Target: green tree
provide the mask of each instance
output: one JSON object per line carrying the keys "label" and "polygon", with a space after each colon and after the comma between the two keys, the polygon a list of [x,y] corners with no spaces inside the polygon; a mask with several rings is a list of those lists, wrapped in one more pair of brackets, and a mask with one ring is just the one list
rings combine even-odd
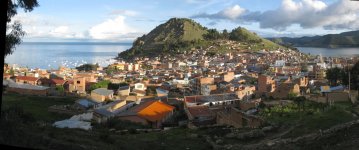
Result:
{"label": "green tree", "polygon": [[91,70],[96,71],[99,66],[98,64],[84,64],[75,68],[79,71],[93,71]]}
{"label": "green tree", "polygon": [[25,31],[22,30],[22,26],[21,25],[18,21],[13,21],[15,22],[11,23],[12,19],[12,17],[16,15],[17,13],[18,8],[22,8],[25,12],[29,12],[33,10],[35,7],[39,6],[37,0],[6,0],[8,1],[7,18],[6,33],[5,44],[4,57],[8,55],[13,53],[13,51],[17,45],[21,43],[21,38],[25,35]]}
{"label": "green tree", "polygon": [[358,95],[359,93],[359,60],[350,70],[350,76],[351,82],[350,80],[351,89],[354,89],[358,91]]}
{"label": "green tree", "polygon": [[336,68],[327,69],[326,73],[326,77],[330,83],[330,85],[335,86],[337,85],[338,81],[342,81],[343,79],[343,77],[341,75],[342,69],[340,69],[336,67]]}
{"label": "green tree", "polygon": [[297,105],[298,110],[301,111],[301,107],[303,111],[305,110],[304,105],[305,107],[305,101],[307,99],[303,96],[298,96],[300,97],[296,97],[295,96],[294,101]]}
{"label": "green tree", "polygon": [[63,86],[59,85],[56,86],[56,91],[60,92],[58,93],[63,93],[65,90]]}
{"label": "green tree", "polygon": [[99,88],[108,88],[108,86],[110,83],[110,81],[106,80],[102,81],[101,81],[95,84],[91,85],[89,90],[91,91]]}
{"label": "green tree", "polygon": [[225,29],[224,29],[222,34],[222,38],[225,39],[229,39],[229,35],[230,36],[227,30]]}
{"label": "green tree", "polygon": [[221,36],[219,32],[215,29],[209,29],[207,34],[203,35],[203,37],[207,40],[215,40],[220,38]]}

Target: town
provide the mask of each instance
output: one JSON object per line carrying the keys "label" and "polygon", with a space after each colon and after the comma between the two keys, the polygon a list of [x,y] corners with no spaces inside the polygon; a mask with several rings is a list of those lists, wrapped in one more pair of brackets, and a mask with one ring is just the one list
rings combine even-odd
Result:
{"label": "town", "polygon": [[[207,50],[197,49],[192,49],[189,54],[182,54],[177,57],[157,57],[152,59],[145,57],[137,58],[132,62],[119,61],[106,67],[96,66],[85,71],[72,68],[61,67],[57,70],[46,70],[26,68],[13,65],[4,65],[4,81],[5,93],[13,93],[42,96],[69,97],[79,97],[70,107],[60,106],[52,106],[47,109],[53,112],[77,115],[90,115],[89,120],[59,121],[54,124],[60,127],[71,127],[87,129],[91,129],[90,120],[100,123],[112,119],[126,120],[155,128],[159,128],[179,126],[185,126],[192,128],[214,125],[229,125],[239,128],[246,127],[257,128],[263,125],[265,121],[258,115],[260,104],[271,105],[280,105],[286,102],[292,102],[297,97],[303,97],[307,100],[328,104],[345,101],[356,102],[358,95],[356,91],[349,92],[348,87],[338,84],[331,86],[326,78],[326,70],[332,68],[346,68],[351,67],[358,62],[359,58],[335,58],[307,55],[294,50],[279,49],[274,51],[261,50],[256,52],[241,50],[220,55],[208,55]],[[235,44],[231,48],[236,49]]]}
{"label": "town", "polygon": [[[314,56],[302,53],[296,50],[286,49],[252,51],[239,49],[233,41],[230,48],[234,51],[222,54],[210,54],[208,49],[193,49],[187,53],[179,54],[174,57],[167,55],[152,58],[146,57],[137,57],[132,61],[126,62],[120,59],[116,62],[106,67],[102,67],[95,64],[85,64],[76,68],[68,68],[61,66],[56,70],[33,69],[9,64],[4,65],[3,85],[4,89],[3,103],[6,103],[7,99],[19,99],[28,96],[35,96],[30,99],[46,98],[47,107],[41,109],[48,112],[40,112],[67,116],[61,120],[50,119],[45,124],[58,128],[77,128],[90,131],[101,126],[107,128],[108,124],[121,124],[121,128],[110,127],[109,130],[115,132],[154,132],[165,131],[180,127],[194,130],[203,128],[227,126],[236,129],[249,129],[250,133],[254,129],[263,129],[269,126],[272,131],[280,123],[285,123],[294,119],[302,118],[302,112],[313,113],[312,111],[325,110],[336,104],[354,107],[358,100],[358,91],[349,89],[340,79],[330,79],[327,75],[333,76],[328,72],[335,70],[345,70],[351,68],[359,62],[359,57],[345,58]],[[72,99],[64,104],[52,103],[56,98],[67,98]],[[213,139],[212,147],[220,145],[222,140]],[[292,119],[289,114],[283,116],[283,109],[291,109]],[[285,127],[283,133],[293,132],[294,127]],[[282,118],[290,119],[280,122],[275,121]],[[352,116],[342,122],[352,120]],[[358,111],[353,111],[354,116]],[[272,116],[276,113],[280,116]]]}

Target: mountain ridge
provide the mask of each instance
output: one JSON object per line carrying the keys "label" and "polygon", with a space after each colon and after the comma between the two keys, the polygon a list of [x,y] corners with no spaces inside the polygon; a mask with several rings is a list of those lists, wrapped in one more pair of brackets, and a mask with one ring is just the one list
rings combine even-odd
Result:
{"label": "mountain ridge", "polygon": [[162,55],[173,55],[181,53],[184,53],[189,50],[207,48],[211,46],[215,46],[218,50],[212,52],[226,52],[231,50],[228,45],[219,44],[219,41],[228,41],[230,40],[240,42],[243,49],[248,48],[253,50],[281,48],[281,46],[261,37],[254,33],[244,28],[240,27],[233,29],[230,33],[226,30],[221,33],[214,29],[209,29],[196,22],[191,19],[185,18],[171,18],[166,22],[157,26],[157,27],[150,31],[149,33],[137,38],[133,43],[131,48],[127,50],[120,53],[117,58],[121,58],[126,60],[141,56],[154,57]]}
{"label": "mountain ridge", "polygon": [[273,38],[266,38],[278,44],[284,45],[288,45],[296,47],[326,47],[330,48],[345,47],[359,47],[359,30],[355,31],[343,32],[339,34],[328,34],[320,36],[318,35],[309,37],[309,36],[300,37],[296,38],[285,37]]}

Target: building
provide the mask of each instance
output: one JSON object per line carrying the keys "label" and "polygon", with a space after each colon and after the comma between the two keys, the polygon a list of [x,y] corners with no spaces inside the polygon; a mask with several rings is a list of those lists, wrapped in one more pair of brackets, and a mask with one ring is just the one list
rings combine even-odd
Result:
{"label": "building", "polygon": [[251,128],[259,128],[264,122],[264,120],[256,116],[247,114],[245,112],[234,107],[230,107],[232,108],[224,109],[221,111],[217,112],[216,119],[216,123],[220,125],[228,125],[232,126],[236,128],[250,127]]}
{"label": "building", "polygon": [[104,102],[105,100],[109,100],[113,99],[113,94],[115,93],[111,90],[109,90],[105,88],[97,88],[99,89],[92,90],[91,93],[91,97],[94,101],[99,102]]}
{"label": "building", "polygon": [[234,78],[234,72],[229,72],[222,74],[222,76],[221,77],[223,81],[229,82],[233,80]]}
{"label": "building", "polygon": [[205,96],[204,95],[186,96],[184,97],[185,107],[197,106],[199,105],[208,106],[213,107],[211,106],[225,105],[229,105],[233,104],[238,103],[240,99],[239,99],[237,95],[233,93],[230,93],[226,94],[217,94]]}
{"label": "building", "polygon": [[76,100],[74,106],[76,108],[82,110],[86,110],[94,108],[97,108],[101,106],[101,103],[96,102],[88,99],[78,99],[80,100]]}
{"label": "building", "polygon": [[134,84],[134,90],[140,90],[145,91],[146,89],[145,84],[141,83],[138,83]]}
{"label": "building", "polygon": [[205,96],[210,95],[211,91],[213,91],[217,90],[217,86],[213,84],[204,84],[202,85],[201,86],[201,94],[203,95],[207,95]]}
{"label": "building", "polygon": [[123,100],[121,101],[115,101],[100,107],[99,107],[94,110],[93,116],[93,120],[94,120],[99,123],[101,123],[105,122],[109,119],[114,117],[120,113],[125,111],[134,106],[135,103],[134,102],[126,103],[127,102]]}
{"label": "building", "polygon": [[49,93],[49,87],[40,86],[29,84],[21,84],[15,83],[11,80],[4,80],[4,82],[7,82],[6,86],[7,86],[6,90],[7,92],[11,92],[21,94],[30,95],[47,96]]}
{"label": "building", "polygon": [[154,128],[158,128],[162,127],[162,124],[168,120],[173,114],[175,107],[166,104],[158,100],[149,100],[151,101],[142,102],[129,110],[119,114],[117,117],[122,120],[128,120],[128,121],[140,123],[144,125],[148,125]]}
{"label": "building", "polygon": [[72,82],[71,80],[69,83],[69,92],[84,93],[86,93],[86,78],[84,77],[76,77],[78,78],[74,78]]}
{"label": "building", "polygon": [[17,76],[15,80],[17,82],[15,83],[29,84],[34,85],[38,85],[39,78],[27,76]]}
{"label": "building", "polygon": [[129,96],[130,92],[130,86],[123,86],[119,87],[119,89],[117,91],[117,95],[122,96]]}
{"label": "building", "polygon": [[276,89],[276,84],[272,77],[264,75],[259,75],[258,78],[258,92],[261,94],[265,93],[272,92]]}

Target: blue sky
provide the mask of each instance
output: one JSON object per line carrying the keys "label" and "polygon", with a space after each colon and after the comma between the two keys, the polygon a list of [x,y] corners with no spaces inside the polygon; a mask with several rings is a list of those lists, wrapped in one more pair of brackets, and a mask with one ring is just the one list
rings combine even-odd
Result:
{"label": "blue sky", "polygon": [[131,42],[137,37],[147,33],[160,24],[173,17],[183,17],[190,18],[209,28],[215,28],[219,30],[227,29],[231,30],[236,27],[241,26],[255,32],[265,37],[288,36],[320,35],[324,34],[341,32],[359,29],[359,2],[352,2],[348,0],[150,0],[68,0],[38,0],[40,5],[31,12],[26,14],[21,10],[14,20],[18,20],[23,23],[23,28],[27,33],[23,41],[91,41],[114,42]]}

